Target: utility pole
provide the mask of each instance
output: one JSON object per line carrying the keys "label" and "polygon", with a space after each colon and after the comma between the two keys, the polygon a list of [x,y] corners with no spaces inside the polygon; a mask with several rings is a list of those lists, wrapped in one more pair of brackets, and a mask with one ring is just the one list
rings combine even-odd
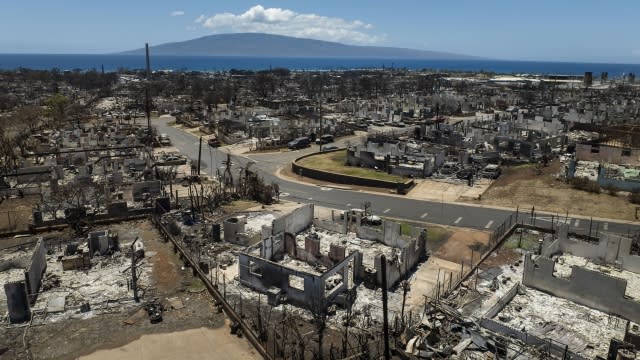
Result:
{"label": "utility pole", "polygon": [[149,49],[148,43],[145,43],[146,63],[146,80],[145,93],[146,97],[145,104],[145,109],[147,121],[147,130],[148,144],[151,145],[151,134],[150,115],[151,107],[150,103],[149,88],[149,84],[151,76]]}
{"label": "utility pole", "polygon": [[381,255],[381,264],[382,286],[383,315],[384,348],[384,360],[390,360],[389,335],[388,316],[388,312],[387,275],[387,264],[385,255]]}
{"label": "utility pole", "polygon": [[197,174],[195,175],[199,176],[200,174],[201,166],[201,162],[202,144],[202,136],[200,136],[199,143],[198,161],[197,168]]}
{"label": "utility pole", "polygon": [[137,236],[134,241],[131,245],[131,260],[132,282],[132,286],[134,294],[134,298],[135,302],[140,302],[140,298],[139,298],[137,282],[138,279],[136,266],[137,264],[137,260],[135,248],[135,244],[141,239]]}
{"label": "utility pole", "polygon": [[320,133],[318,137],[324,135],[323,121],[322,110],[322,95],[319,95],[319,107],[320,125]]}

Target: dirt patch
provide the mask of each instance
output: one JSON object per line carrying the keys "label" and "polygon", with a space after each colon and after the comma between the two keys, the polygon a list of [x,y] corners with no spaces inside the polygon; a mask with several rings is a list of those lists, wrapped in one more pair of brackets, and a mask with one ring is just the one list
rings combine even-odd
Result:
{"label": "dirt patch", "polygon": [[[217,313],[212,303],[206,295],[182,294],[181,299],[186,307],[179,310],[173,310],[169,309],[163,313],[163,322],[156,324],[151,324],[146,316],[133,325],[127,325],[123,322],[135,311],[102,315],[87,319],[72,319],[30,328],[27,334],[27,339],[32,358],[41,359],[74,359],[101,349],[117,348],[147,334],[167,333],[202,327],[221,328],[228,335],[228,330],[223,328],[224,316]],[[23,358],[22,339],[24,328],[14,328],[7,331],[5,337],[14,339],[12,344],[7,344],[13,356],[8,358]]]}
{"label": "dirt patch", "polygon": [[438,282],[442,283],[448,280],[454,273],[452,279],[459,275],[461,268],[460,264],[432,256],[425,262],[419,265],[415,272],[411,277],[409,281],[410,285],[410,290],[407,294],[407,301],[406,299],[407,310],[417,312],[422,312],[425,300],[424,295],[431,298],[435,297],[435,293]]}
{"label": "dirt patch", "polygon": [[522,257],[521,253],[513,249],[498,249],[490,255],[480,264],[480,268],[483,270],[494,268],[510,264],[514,264],[516,262]]}
{"label": "dirt patch", "polygon": [[255,201],[241,200],[236,200],[238,201],[234,201],[229,204],[221,206],[224,213],[233,213],[247,210],[248,209],[257,207],[261,205],[260,203]]}
{"label": "dirt patch", "polygon": [[433,256],[435,256],[452,262],[470,264],[473,250],[474,262],[478,261],[479,255],[487,250],[490,234],[486,232],[468,229],[456,228],[448,239],[442,243],[440,247],[433,252]]}
{"label": "dirt patch", "polygon": [[557,179],[556,175],[564,170],[564,164],[554,160],[550,165],[539,170],[534,165],[527,165],[505,168],[502,176],[496,180],[488,190],[481,196],[481,200],[472,200],[467,202],[477,204],[525,209],[535,206],[536,210],[545,211],[560,214],[571,214],[587,216],[597,215],[598,217],[625,220],[635,220],[635,206],[629,202],[626,196],[622,195],[613,196],[606,193],[597,194],[573,189],[571,185]]}
{"label": "dirt patch", "polygon": [[180,286],[181,276],[178,270],[180,266],[179,260],[177,255],[170,251],[166,251],[164,248],[168,244],[160,244],[153,240],[152,242],[148,242],[147,251],[151,251],[156,254],[150,259],[153,266],[153,282],[157,290],[159,296],[165,296],[174,293]]}
{"label": "dirt patch", "polygon": [[[28,329],[25,336],[27,348],[23,346],[23,336],[27,327],[0,327],[0,349],[7,348],[7,353],[0,358],[17,359],[27,358],[27,350],[34,359],[75,359],[102,349],[114,349],[130,343],[144,335],[155,334],[168,334],[164,337],[150,337],[154,339],[164,339],[170,335],[172,341],[158,341],[167,344],[166,356],[153,358],[183,358],[188,359],[202,356],[204,343],[220,344],[219,348],[235,342],[233,354],[252,354],[249,343],[229,334],[229,328],[224,326],[226,317],[218,311],[207,291],[192,292],[188,290],[199,283],[199,279],[193,276],[191,269],[182,269],[170,243],[165,243],[149,221],[136,221],[110,225],[111,229],[118,231],[121,242],[129,242],[137,235],[143,239],[146,253],[145,263],[152,266],[153,287],[156,291],[145,292],[141,303],[137,304],[130,302],[114,302],[108,313],[99,315],[79,312],[64,318],[53,321],[54,317],[41,313],[36,314],[38,321]],[[141,310],[145,303],[155,299],[164,306],[163,321],[156,324],[151,323],[145,310]],[[146,354],[152,351],[145,347],[145,355],[140,357],[139,346],[125,354],[122,349],[115,349],[116,354],[109,352],[110,358],[136,359],[149,358]],[[181,337],[181,331],[196,329],[193,342],[184,337],[176,343],[174,336]],[[123,323],[134,314],[141,311],[142,315],[130,325]],[[169,298],[176,298],[184,307],[172,308]],[[172,350],[174,345],[183,352],[178,357]],[[54,234],[42,234],[46,239]],[[235,357],[241,359],[254,357]]]}
{"label": "dirt patch", "polygon": [[202,359],[203,354],[224,354],[225,359],[261,359],[259,355],[247,342],[235,337],[229,337],[225,328],[212,329],[208,328],[198,328],[184,331],[162,334],[146,335],[124,346],[108,350],[101,350],[87,356],[81,357],[80,360],[95,360],[120,359],[124,360],[167,359],[180,359],[184,360],[195,359]]}
{"label": "dirt patch", "polygon": [[409,191],[408,196],[417,199],[435,201],[452,202],[465,199],[475,199],[480,198],[490,185],[489,179],[477,179],[473,186],[468,186],[467,180],[448,180],[452,182],[439,181],[427,179],[416,180],[416,185]]}

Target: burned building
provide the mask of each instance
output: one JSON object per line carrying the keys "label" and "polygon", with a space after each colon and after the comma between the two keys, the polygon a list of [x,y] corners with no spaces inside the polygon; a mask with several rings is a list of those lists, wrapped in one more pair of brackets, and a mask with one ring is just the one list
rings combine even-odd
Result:
{"label": "burned building", "polygon": [[[385,221],[381,228],[362,225],[360,219],[344,218],[338,221],[313,221],[313,205],[305,205],[273,221],[272,226],[263,226],[261,243],[238,255],[239,283],[269,295],[269,302],[275,305],[285,300],[304,308],[325,307],[335,302],[345,304],[348,300],[345,294],[360,284],[375,288],[385,283],[391,288],[401,279],[408,276],[417,263],[426,258],[426,230],[416,230],[410,235],[403,235],[400,224]],[[386,274],[382,272],[382,261],[386,261]],[[355,233],[346,231],[355,225]],[[382,278],[386,275],[386,283]]]}

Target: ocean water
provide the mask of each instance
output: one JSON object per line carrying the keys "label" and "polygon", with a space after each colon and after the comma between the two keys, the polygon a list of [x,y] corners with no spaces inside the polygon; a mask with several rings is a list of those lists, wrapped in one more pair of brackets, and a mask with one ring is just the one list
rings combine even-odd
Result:
{"label": "ocean water", "polygon": [[[261,70],[278,67],[284,67],[293,70],[336,70],[381,68],[386,67],[405,68],[413,70],[426,69],[443,70],[486,71],[509,74],[555,74],[580,75],[590,70],[596,76],[602,72],[608,72],[610,77],[618,77],[628,73],[640,74],[640,64],[591,63],[549,62],[525,61],[482,60],[434,60],[333,58],[273,58],[251,57],[213,57],[191,56],[155,56],[151,55],[151,65],[153,70],[220,71],[232,69]],[[39,69],[84,70],[95,70],[115,71],[120,68],[141,69],[145,67],[145,60],[143,56],[122,55],[49,54],[0,54],[0,69],[7,70],[21,68]]]}

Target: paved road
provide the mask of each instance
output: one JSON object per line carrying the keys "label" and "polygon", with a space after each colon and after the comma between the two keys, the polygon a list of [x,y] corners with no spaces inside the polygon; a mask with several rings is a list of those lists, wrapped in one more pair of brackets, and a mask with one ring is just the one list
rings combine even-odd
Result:
{"label": "paved road", "polygon": [[[418,200],[409,197],[389,196],[380,194],[304,184],[279,178],[274,175],[278,168],[289,163],[296,158],[306,153],[317,151],[319,147],[315,145],[308,149],[276,154],[257,154],[246,156],[232,156],[234,176],[250,161],[256,162],[250,166],[256,168],[267,182],[276,182],[280,185],[281,197],[284,200],[315,204],[338,209],[360,208],[365,201],[371,201],[373,213],[387,217],[407,219],[406,220],[472,228],[483,230],[493,230],[502,224],[507,217],[515,211],[475,206],[463,204]],[[551,226],[552,220],[555,224],[561,222],[570,224],[572,231],[588,234],[591,226],[591,233],[604,232],[626,234],[640,231],[640,225],[610,220],[590,222],[587,218],[563,214],[560,218],[547,214],[537,214],[535,224],[543,226]],[[174,146],[191,159],[197,159],[199,141],[197,137],[167,125],[165,120],[154,120],[159,132],[168,134]],[[216,175],[216,169],[223,167],[222,161],[226,159],[227,153],[224,149],[215,149],[208,146],[203,142],[202,160],[203,166],[202,171],[212,175]],[[520,212],[520,218],[527,222],[531,222],[529,209]]]}

